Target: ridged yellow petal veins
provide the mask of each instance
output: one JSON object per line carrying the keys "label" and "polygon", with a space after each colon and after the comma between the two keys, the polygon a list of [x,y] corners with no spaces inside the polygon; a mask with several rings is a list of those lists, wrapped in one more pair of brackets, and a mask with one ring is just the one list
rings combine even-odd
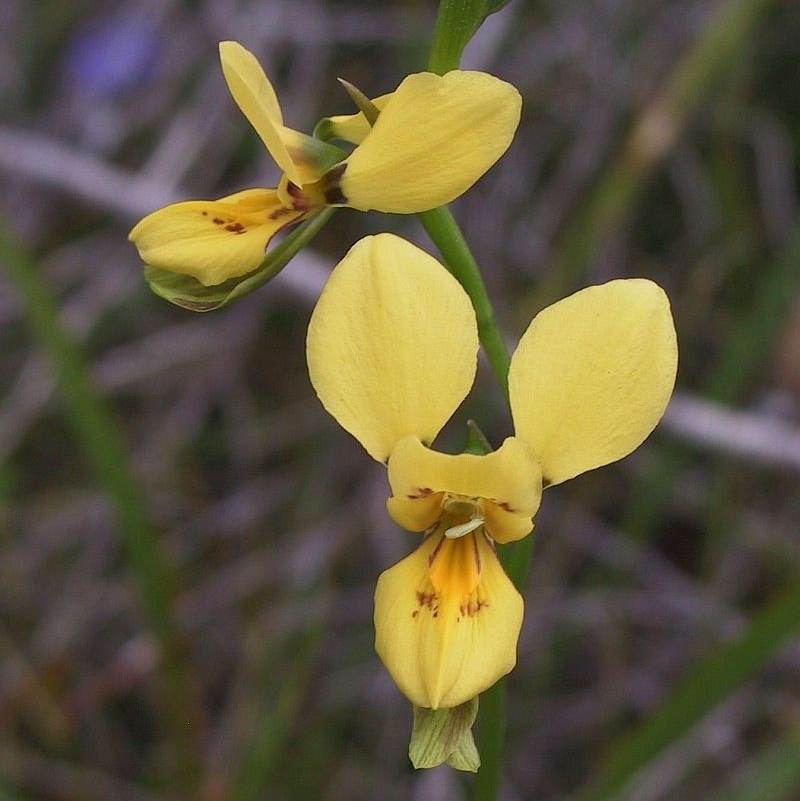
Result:
{"label": "ridged yellow petal veins", "polygon": [[333,271],[313,313],[308,330],[307,354],[310,379],[325,408],[376,460],[385,461],[399,439],[411,435],[430,443],[471,389],[475,374],[478,345],[477,325],[471,303],[458,282],[433,257],[403,239],[388,233],[360,239]]}
{"label": "ridged yellow petal veins", "polygon": [[253,54],[237,42],[231,41],[224,41],[219,44],[220,61],[225,79],[234,100],[261,139],[280,169],[287,174],[292,182],[301,187],[306,177],[295,163],[284,140],[286,135],[283,123],[283,117],[277,97],[261,66]]}
{"label": "ridged yellow petal veins", "polygon": [[[350,115],[339,115],[327,118],[320,122],[317,132],[323,135],[327,139],[338,139],[355,144],[360,144],[370,131],[372,127],[362,112]],[[391,97],[392,93],[370,100],[381,112]]]}
{"label": "ridged yellow petal veins", "polygon": [[423,72],[408,76],[391,96],[373,128],[345,162],[345,169],[339,181],[339,189],[348,206],[365,211],[370,209],[393,213],[416,213],[448,203],[466,191],[496,162],[509,146],[519,121],[522,100],[516,89],[506,82],[481,72],[454,71],[441,76]]}
{"label": "ridged yellow petal veins", "polygon": [[516,647],[523,615],[523,600],[503,570],[492,547],[484,534],[478,530],[458,539],[447,539],[440,531],[429,536],[417,550],[380,576],[375,593],[376,650],[400,689],[415,705],[435,709],[456,706],[477,696],[513,668],[516,661]]}
{"label": "ridged yellow petal veins", "polygon": [[669,302],[662,289],[646,279],[626,279],[584,289],[540,312],[533,320],[512,358],[509,375],[510,402],[517,436],[528,442],[541,462],[545,482],[554,484],[624,457],[640,445],[658,423],[672,394],[677,364],[677,343]]}
{"label": "ridged yellow petal veins", "polygon": [[187,201],[167,206],[148,215],[133,228],[129,235],[145,264],[194,277],[206,286],[217,285],[230,278],[244,275],[256,269],[264,259],[267,246],[272,237],[283,228],[302,219],[307,211],[286,209],[279,201],[274,189],[255,189],[243,191],[216,201]]}
{"label": "ridged yellow petal veins", "polygon": [[539,508],[543,483],[538,462],[527,442],[515,437],[507,438],[499,449],[485,455],[467,454],[449,455],[426,448],[417,438],[407,437],[400,441],[391,452],[388,463],[388,478],[394,496],[386,503],[389,513],[400,526],[412,531],[423,531],[436,521],[432,498],[438,499],[440,514],[449,517],[453,526],[461,525],[476,517],[482,517],[487,531],[494,540],[504,543],[522,538],[533,529],[532,518]]}

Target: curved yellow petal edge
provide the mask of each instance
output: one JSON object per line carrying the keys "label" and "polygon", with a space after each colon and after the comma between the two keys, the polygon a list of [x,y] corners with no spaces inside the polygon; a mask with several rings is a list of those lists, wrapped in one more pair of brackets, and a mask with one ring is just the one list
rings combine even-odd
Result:
{"label": "curved yellow petal edge", "polygon": [[673,390],[677,366],[677,341],[668,298],[660,287],[647,279],[622,279],[584,289],[540,312],[532,321],[512,358],[509,375],[510,400],[516,435],[526,441],[540,459],[544,480],[552,485],[624,457],[641,444],[660,420]]}
{"label": "curved yellow petal edge", "polygon": [[[326,132],[329,138],[335,138],[358,145],[362,142],[371,131],[372,127],[362,112],[349,115],[338,115],[327,118],[322,121]],[[391,97],[392,93],[371,99],[371,103],[379,110],[383,110]]]}
{"label": "curved yellow petal edge", "polygon": [[398,687],[415,705],[432,709],[454,707],[475,697],[513,669],[516,661],[516,648],[523,616],[522,598],[504,572],[490,543],[484,535],[476,532],[452,541],[435,532],[414,552],[380,576],[375,595],[376,650]]}
{"label": "curved yellow petal edge", "polygon": [[129,239],[136,246],[143,261],[149,265],[192,276],[206,286],[221,284],[228,279],[244,275],[258,268],[265,258],[266,249],[273,236],[285,227],[299,221],[308,211],[284,208],[273,189],[251,189],[213,201],[205,200],[187,201],[170,205],[146,216],[130,232]]}
{"label": "curved yellow petal edge", "polygon": [[477,326],[471,303],[461,286],[433,257],[403,239],[388,233],[360,239],[332,272],[313,313],[308,330],[307,355],[310,379],[324,407],[377,461],[385,461],[400,438],[411,435],[430,443],[470,390],[476,372],[478,341]]}
{"label": "curved yellow petal edge", "polygon": [[283,127],[283,116],[275,91],[255,56],[236,41],[221,41],[219,45],[220,60],[224,76],[230,92],[237,105],[260,137],[269,152],[282,171],[286,173],[292,181],[298,185],[302,185],[302,176],[292,160],[281,135]]}
{"label": "curved yellow petal edge", "polygon": [[346,156],[345,152],[317,139],[284,126],[282,112],[274,89],[255,56],[236,41],[224,41],[219,44],[220,61],[225,79],[233,99],[259,136],[274,160],[292,183],[299,187],[318,180],[323,173]]}
{"label": "curved yellow petal edge", "polygon": [[388,479],[394,495],[386,502],[389,513],[398,524],[410,531],[425,531],[441,516],[443,501],[459,497],[475,501],[493,539],[503,543],[517,540],[529,534],[541,499],[542,481],[538,461],[528,445],[520,438],[508,437],[499,449],[484,455],[467,454],[449,455],[425,448],[414,436],[400,441],[391,452],[388,463]]}
{"label": "curved yellow petal edge", "polygon": [[521,111],[521,98],[514,86],[486,73],[467,71],[452,71],[443,76],[427,73],[418,73],[406,77],[389,99],[374,126],[346,161],[339,185],[347,206],[364,211],[371,210],[393,213],[417,213],[448,203],[466,191],[496,162],[509,146],[518,125]]}

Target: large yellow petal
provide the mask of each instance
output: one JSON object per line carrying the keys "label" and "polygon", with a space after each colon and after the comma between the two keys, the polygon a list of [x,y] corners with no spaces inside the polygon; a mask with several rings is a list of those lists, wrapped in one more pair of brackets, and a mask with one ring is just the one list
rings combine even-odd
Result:
{"label": "large yellow petal", "polygon": [[396,442],[409,434],[430,443],[470,390],[475,375],[478,344],[477,325],[470,301],[461,286],[435,259],[407,241],[388,233],[360,239],[333,271],[312,316],[308,332],[307,351],[310,379],[324,406],[343,427],[357,438],[372,457],[385,462]]}
{"label": "large yellow petal", "polygon": [[346,162],[340,185],[345,204],[356,209],[400,213],[416,213],[448,203],[466,191],[496,162],[509,146],[519,121],[522,100],[516,89],[506,82],[481,72],[454,71],[442,76],[423,72],[408,76],[391,96],[374,126]]}
{"label": "large yellow petal", "polygon": [[509,376],[510,401],[517,436],[528,442],[540,460],[545,481],[554,484],[626,456],[648,436],[662,416],[672,392],[677,368],[677,342],[668,299],[661,288],[646,279],[627,279],[589,287],[543,310],[531,323],[512,358]]}
{"label": "large yellow petal", "polygon": [[454,707],[477,696],[513,668],[516,661],[516,647],[523,615],[523,600],[503,570],[491,545],[482,533],[474,533],[452,541],[439,533],[429,536],[417,550],[380,576],[375,593],[376,650],[400,689],[415,705],[429,708]]}
{"label": "large yellow petal", "polygon": [[143,261],[148,265],[195,277],[206,286],[218,285],[228,279],[246,274],[256,269],[264,259],[267,246],[272,237],[284,227],[300,220],[307,212],[287,209],[280,202],[274,189],[251,189],[214,201],[187,201],[171,205],[149,214],[132,229],[128,237],[136,246]]}
{"label": "large yellow petal", "polygon": [[[489,535],[501,542],[515,541],[528,534],[533,527],[532,518],[538,509],[541,498],[542,483],[539,465],[531,449],[522,439],[508,437],[499,449],[484,455],[467,454],[449,455],[426,448],[415,437],[407,437],[399,442],[392,451],[388,463],[388,476],[393,495],[387,503],[389,513],[397,523],[408,530],[419,531],[427,529],[441,514],[442,494],[486,501],[480,505]],[[431,498],[438,498],[438,506],[433,507]]]}

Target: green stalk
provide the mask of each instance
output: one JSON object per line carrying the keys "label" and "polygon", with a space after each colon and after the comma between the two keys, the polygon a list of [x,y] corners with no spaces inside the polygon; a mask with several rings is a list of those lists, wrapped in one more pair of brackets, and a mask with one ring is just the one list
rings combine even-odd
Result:
{"label": "green stalk", "polygon": [[442,255],[446,267],[460,282],[469,296],[475,310],[480,339],[489,361],[507,397],[508,394],[508,372],[510,361],[508,350],[496,322],[494,311],[478,266],[460,229],[448,207],[443,207],[420,213],[418,216],[427,232]]}
{"label": "green stalk", "polygon": [[56,300],[37,266],[13,240],[8,231],[0,224],[0,257],[11,280],[19,293],[32,333],[53,364],[66,414],[80,443],[115,511],[121,532],[125,554],[136,581],[146,620],[161,649],[162,657],[161,667],[165,684],[162,701],[165,728],[172,733],[177,764],[172,785],[188,792],[199,771],[198,753],[192,721],[196,720],[192,691],[194,685],[181,654],[171,603],[172,599],[173,575],[160,552],[137,485],[127,463],[127,457],[117,429],[103,400],[92,384],[88,362],[83,350],[61,325]]}
{"label": "green stalk", "polygon": [[[510,361],[508,350],[497,325],[493,309],[478,266],[459,228],[448,207],[441,207],[418,215],[421,222],[442,255],[446,266],[462,285],[470,298],[476,314],[480,339],[488,359],[504,392],[508,397],[508,372]],[[477,740],[481,761],[473,792],[473,801],[496,801],[501,782],[506,738],[506,710],[507,698],[505,681],[501,680],[481,695]],[[529,562],[533,540],[529,543],[519,544],[503,549],[503,562],[516,586],[521,588]]]}
{"label": "green stalk", "polygon": [[[494,312],[478,265],[458,225],[448,207],[444,206],[418,215],[428,234],[442,255],[445,265],[461,284],[469,296],[476,314],[480,340],[492,368],[507,398],[510,357],[506,344],[497,325]],[[501,680],[481,695],[478,740],[481,763],[473,790],[473,801],[496,801],[500,787],[506,740],[506,710],[507,698],[505,681]],[[428,66],[431,71],[440,74],[459,67],[463,50],[488,12],[485,0],[441,0]],[[507,550],[504,563],[517,587],[521,587],[529,563],[532,544]]]}
{"label": "green stalk", "polygon": [[441,0],[439,7],[429,60],[428,69],[432,72],[442,75],[451,70],[458,69],[464,49],[486,15],[486,0]]}

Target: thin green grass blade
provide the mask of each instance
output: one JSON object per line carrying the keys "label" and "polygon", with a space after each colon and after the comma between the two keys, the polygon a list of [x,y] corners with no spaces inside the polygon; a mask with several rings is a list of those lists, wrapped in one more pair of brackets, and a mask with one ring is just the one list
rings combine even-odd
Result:
{"label": "thin green grass blade", "polygon": [[792,801],[800,796],[800,737],[797,732],[791,732],[763,749],[742,767],[723,790],[707,799],[707,801]]}
{"label": "thin green grass blade", "polygon": [[612,801],[627,786],[631,779],[665,748],[685,734],[718,704],[733,692],[756,671],[765,665],[790,638],[800,634],[800,584],[795,586],[756,615],[746,630],[734,640],[710,653],[671,695],[663,705],[641,725],[612,748],[599,778],[586,793],[578,796],[578,801]]}
{"label": "thin green grass blade", "polygon": [[[260,801],[271,796],[270,789],[275,787],[280,777],[282,758],[286,757],[286,745],[297,719],[299,710],[305,694],[312,679],[315,656],[326,630],[325,618],[321,618],[305,631],[293,638],[266,662],[263,673],[263,687],[270,696],[263,705],[263,714],[233,785],[230,801]],[[298,597],[298,603],[309,604],[312,595],[309,591]]]}
{"label": "thin green grass blade", "polygon": [[584,274],[591,255],[616,228],[632,206],[653,170],[674,145],[692,115],[725,74],[736,64],[765,14],[778,4],[778,0],[732,0],[717,4],[710,14],[700,34],[681,59],[661,93],[643,110],[620,149],[616,158],[597,182],[594,189],[561,238],[562,246],[555,265],[536,291],[538,307],[549,304],[573,290]]}
{"label": "thin green grass blade", "polygon": [[9,232],[0,223],[0,261],[19,294],[31,332],[52,363],[58,382],[59,396],[68,419],[83,450],[114,509],[119,524],[125,555],[136,583],[147,622],[162,651],[161,671],[164,682],[163,703],[163,726],[172,734],[177,764],[170,772],[169,786],[190,789],[200,770],[195,730],[191,722],[197,718],[193,697],[194,683],[181,653],[172,607],[174,576],[161,554],[138,487],[128,465],[127,456],[118,431],[102,398],[92,384],[88,362],[80,346],[61,325],[56,299],[33,260],[13,240]]}

